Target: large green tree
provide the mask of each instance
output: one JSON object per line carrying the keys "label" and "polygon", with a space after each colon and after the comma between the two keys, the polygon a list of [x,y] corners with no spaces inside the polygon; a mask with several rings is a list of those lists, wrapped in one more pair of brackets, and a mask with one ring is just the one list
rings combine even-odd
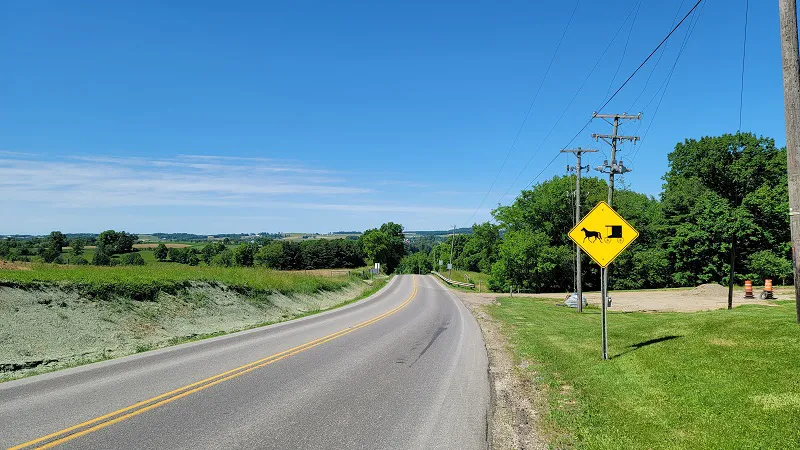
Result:
{"label": "large green tree", "polygon": [[387,273],[392,273],[398,265],[405,254],[405,249],[403,229],[402,225],[391,222],[382,224],[380,228],[366,230],[359,238],[359,243],[365,254],[372,262],[381,263]]}
{"label": "large green tree", "polygon": [[[669,155],[669,170],[664,177],[665,182],[662,197],[662,205],[666,221],[666,245],[672,265],[672,283],[678,285],[689,285],[706,282],[726,282],[728,277],[730,252],[734,239],[737,246],[736,274],[763,273],[765,265],[760,263],[763,259],[750,260],[750,255],[766,250],[788,263],[790,259],[786,165],[785,149],[777,148],[773,140],[747,133],[687,140],[678,144]],[[741,281],[741,274],[736,281]]]}

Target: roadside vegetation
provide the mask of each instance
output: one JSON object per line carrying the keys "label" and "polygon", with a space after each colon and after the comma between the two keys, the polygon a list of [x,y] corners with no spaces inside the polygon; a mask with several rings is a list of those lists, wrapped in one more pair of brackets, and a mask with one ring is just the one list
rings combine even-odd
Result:
{"label": "roadside vegetation", "polygon": [[795,303],[783,300],[770,305],[746,305],[733,309],[691,313],[610,313],[609,323],[610,361],[600,360],[599,310],[591,307],[580,314],[569,308],[555,306],[556,301],[525,298],[500,298],[498,304],[487,307],[492,316],[501,321],[521,366],[522,375],[544,389],[545,401],[539,407],[545,418],[545,432],[554,448],[800,448],[800,393],[796,375],[800,370],[800,343],[793,317]]}
{"label": "roadside vegetation", "polygon": [[0,269],[0,286],[16,287],[31,289],[49,285],[54,285],[75,290],[85,296],[107,299],[117,296],[129,297],[136,300],[152,300],[161,292],[174,293],[189,286],[193,282],[202,282],[223,285],[233,289],[256,292],[279,292],[283,294],[301,293],[306,294],[340,289],[349,283],[347,275],[336,277],[323,277],[295,272],[284,272],[257,268],[235,267],[197,267],[189,268],[171,264],[153,264],[140,267],[128,266],[103,267],[85,266],[70,266],[47,264],[32,264],[29,270]]}
{"label": "roadside vegetation", "polygon": [[144,266],[122,265],[107,267],[37,263],[0,264],[0,327],[3,331],[3,343],[0,347],[0,380],[73,366],[297,318],[344,305],[370,295],[386,284],[386,277],[372,278],[365,284],[366,270],[278,271],[261,267],[224,267],[208,266],[192,267],[176,264],[155,262]]}
{"label": "roadside vegetation", "polygon": [[[786,150],[776,147],[772,139],[744,133],[684,140],[668,155],[669,167],[661,195],[657,198],[628,189],[623,182],[619,183],[614,198],[613,207],[640,232],[640,237],[611,265],[611,289],[646,289],[691,286],[707,283],[727,283],[732,245],[736,243],[735,284],[750,278],[756,285],[771,277],[775,284],[791,283],[792,275],[788,215]],[[573,290],[575,247],[567,235],[575,221],[574,176],[557,176],[522,192],[511,205],[499,207],[492,212],[495,223],[474,224],[470,233],[450,236],[444,242],[421,239],[412,244],[415,253],[406,257],[400,267],[425,273],[438,266],[438,260],[448,263],[452,247],[454,269],[487,274],[489,289],[506,293],[509,288],[538,292],[561,292]],[[600,201],[607,199],[607,181],[590,176],[582,179],[581,210],[584,215]],[[584,255],[583,273],[584,289],[599,290],[599,268]]]}

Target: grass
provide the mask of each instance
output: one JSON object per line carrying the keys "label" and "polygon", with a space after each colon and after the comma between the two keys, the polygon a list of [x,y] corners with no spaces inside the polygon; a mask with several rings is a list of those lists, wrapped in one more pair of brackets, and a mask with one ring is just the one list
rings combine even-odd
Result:
{"label": "grass", "polygon": [[525,298],[505,298],[488,310],[502,322],[517,357],[530,365],[522,371],[543,390],[545,399],[545,431],[554,447],[608,448],[799,448],[800,441],[800,328],[795,322],[793,302],[779,301],[776,306],[746,305],[733,309],[691,313],[611,313],[609,317],[610,361],[600,361],[600,310],[592,308],[581,314],[567,308],[554,306],[554,301]]}
{"label": "grass", "polygon": [[73,288],[90,297],[109,299],[115,296],[127,296],[135,300],[153,300],[159,291],[174,293],[189,286],[190,282],[205,282],[213,284],[222,284],[240,292],[252,295],[262,292],[279,292],[285,294],[301,293],[306,294],[341,289],[349,283],[347,276],[339,277],[321,277],[299,273],[289,273],[260,268],[195,267],[168,263],[153,263],[143,266],[119,266],[109,267],[39,264],[31,264],[31,270],[0,269],[0,285],[28,288],[37,288],[47,284],[57,284],[63,287]]}
{"label": "grass", "polygon": [[[480,283],[481,290],[485,292],[488,291],[487,286],[489,275],[484,273],[458,270],[452,270],[452,276],[450,276],[450,271],[443,269],[437,273],[456,281],[470,283],[477,285],[473,291],[477,291]],[[456,286],[450,286],[455,289],[472,292],[474,289],[463,288]]]}

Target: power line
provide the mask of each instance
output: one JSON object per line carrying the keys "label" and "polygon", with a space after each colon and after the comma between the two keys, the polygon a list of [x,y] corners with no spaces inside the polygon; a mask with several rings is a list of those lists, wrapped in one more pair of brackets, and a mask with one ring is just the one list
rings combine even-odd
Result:
{"label": "power line", "polygon": [[[625,20],[622,23],[615,34],[598,59],[582,83],[549,131],[545,137],[539,144],[529,159],[500,198],[501,201],[510,191],[522,175],[546,142],[552,134],[555,129],[566,114],[571,106],[603,59],[605,55],[612,46],[617,37],[624,27],[628,20],[634,12],[634,8],[632,8]],[[588,122],[565,147],[569,147],[577,136],[588,126]]]}
{"label": "power line", "polygon": [[632,32],[641,6],[642,0],[639,0],[636,6],[636,11],[633,17],[629,31],[625,43],[621,58],[616,70],[613,75],[607,91],[606,96],[609,95],[610,91],[617,76],[624,60],[627,50]]}
{"label": "power line", "polygon": [[626,80],[608,100],[599,108],[597,108],[597,112],[601,110],[610,103],[613,99],[627,84],[649,60],[669,38],[694,11],[702,2],[704,0],[698,0],[697,2],[681,20],[659,44]]}
{"label": "power line", "polygon": [[643,143],[637,147],[631,156],[630,161],[632,164],[647,141],[645,140],[656,118],[670,83],[676,67],[681,56],[688,43],[690,37],[699,22],[705,7],[705,3],[695,17],[689,27],[673,64],[664,81],[648,104],[643,108],[646,110],[661,91],[661,95],[657,104],[655,110],[650,119],[646,130],[642,138]]}
{"label": "power line", "polygon": [[747,35],[748,20],[749,8],[749,0],[745,0],[745,15],[743,44],[742,57],[742,67],[741,74],[740,93],[739,116],[739,124],[738,128],[740,133],[742,126],[743,97],[744,91],[745,67],[746,57]]}
{"label": "power line", "polygon": [[[672,29],[667,35],[658,45],[620,86],[611,97],[606,100],[596,111],[600,111],[611,102],[636,74],[652,57],[696,9],[704,0],[698,0],[695,4]],[[558,158],[559,154],[555,154],[557,155],[536,175],[531,182],[527,184],[523,191],[533,184],[549,167]],[[563,148],[568,148],[577,137],[581,133],[588,127],[592,120],[591,118]],[[521,194],[521,191],[514,200],[518,199]]]}
{"label": "power line", "polygon": [[554,52],[543,77],[531,102],[522,122],[510,147],[500,167],[484,197],[469,219],[467,220],[467,224],[472,220],[483,205],[491,192],[497,181],[525,126],[534,105],[540,93],[542,88],[560,49],[567,32],[572,22],[576,12],[580,4],[580,0],[578,0],[575,5]]}
{"label": "power line", "polygon": [[[650,72],[646,81],[640,93],[636,98],[628,109],[629,110],[634,110],[635,105],[644,93],[649,85],[649,83],[655,71],[663,57],[666,52],[668,46],[668,42],[664,47]],[[682,0],[671,23],[670,27],[673,27],[679,16],[685,0]],[[639,126],[641,126],[641,122],[639,122]],[[638,127],[637,130],[638,133]]]}

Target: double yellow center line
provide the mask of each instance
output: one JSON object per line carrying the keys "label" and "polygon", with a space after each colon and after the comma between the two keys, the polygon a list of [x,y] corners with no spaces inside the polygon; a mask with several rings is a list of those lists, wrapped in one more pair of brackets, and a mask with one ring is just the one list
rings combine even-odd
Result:
{"label": "double yellow center line", "polygon": [[8,450],[19,450],[34,447],[40,449],[48,449],[138,415],[244,374],[330,341],[372,324],[397,312],[409,304],[417,294],[417,282],[414,276],[413,290],[410,296],[401,304],[395,308],[376,317],[339,331],[233,369],[156,396],[126,407],[13,447]]}

